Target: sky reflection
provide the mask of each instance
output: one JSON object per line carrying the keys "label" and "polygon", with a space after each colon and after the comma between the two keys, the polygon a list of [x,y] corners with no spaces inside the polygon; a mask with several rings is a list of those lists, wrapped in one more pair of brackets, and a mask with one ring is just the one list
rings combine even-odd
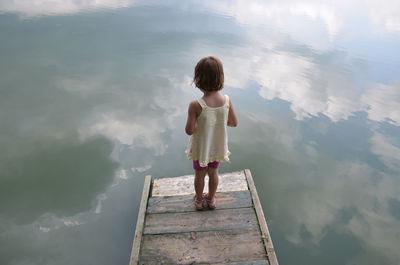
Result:
{"label": "sky reflection", "polygon": [[[281,264],[398,264],[400,260],[397,246],[400,241],[400,178],[400,58],[397,51],[400,41],[400,4],[389,1],[324,2],[318,1],[194,1],[186,3],[175,1],[162,4],[136,1],[95,2],[91,1],[58,2],[0,1],[1,60],[0,65],[0,147],[3,151],[0,156],[0,246],[0,264],[127,264],[144,176],[177,176],[193,172],[183,153],[188,139],[183,130],[189,101],[201,94],[191,83],[194,65],[201,57],[212,54],[219,56],[224,64],[226,77],[225,93],[230,95],[239,115],[239,127],[230,131],[231,163],[222,166],[223,172],[248,168],[252,170]],[[43,195],[42,200],[32,199],[39,195]]]}
{"label": "sky reflection", "polygon": [[6,0],[0,0],[0,13],[4,13],[8,12],[20,14],[19,15],[24,18],[29,18],[41,16],[68,15],[88,11],[95,11],[111,9],[125,8],[134,5],[135,1],[133,0],[119,0],[115,1],[99,0],[92,0],[86,1],[80,0],[76,1],[72,0],[55,0],[33,1],[16,0],[12,1]]}

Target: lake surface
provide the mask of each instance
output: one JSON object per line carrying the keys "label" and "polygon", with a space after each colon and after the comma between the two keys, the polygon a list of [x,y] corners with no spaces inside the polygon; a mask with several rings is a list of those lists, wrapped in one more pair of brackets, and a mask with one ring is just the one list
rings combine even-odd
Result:
{"label": "lake surface", "polygon": [[223,92],[230,95],[239,119],[239,127],[229,129],[230,163],[221,164],[221,173],[248,168],[252,171],[280,264],[328,264],[399,265],[400,260],[400,4],[395,1],[316,1],[173,1],[163,2],[126,0],[106,1],[18,1],[2,0],[0,7],[0,265],[56,264],[128,264],[144,178],[148,173],[158,178],[192,174],[191,163],[186,159],[184,151],[189,139],[184,132],[188,103],[202,94],[191,84],[194,66],[201,57],[217,55],[224,64],[226,82]]}

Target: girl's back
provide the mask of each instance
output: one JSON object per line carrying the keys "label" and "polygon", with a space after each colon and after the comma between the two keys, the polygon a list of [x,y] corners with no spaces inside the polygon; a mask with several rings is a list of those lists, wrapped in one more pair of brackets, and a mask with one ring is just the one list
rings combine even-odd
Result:
{"label": "girl's back", "polygon": [[225,96],[218,92],[217,92],[207,95],[205,94],[202,98],[208,106],[213,108],[218,107],[220,107],[224,105],[225,103]]}
{"label": "girl's back", "polygon": [[211,106],[205,102],[204,97],[198,100],[198,103],[201,107],[201,112],[197,119],[197,124],[196,129],[191,138],[186,152],[189,159],[192,160],[199,160],[200,166],[205,167],[208,163],[216,161],[217,162],[225,162],[229,160],[228,156],[231,154],[228,149],[227,136],[227,127],[228,115],[230,107],[229,102],[229,97],[221,95],[223,97],[223,101],[215,97],[215,103],[219,103],[222,102],[222,104],[212,104],[216,107]]}

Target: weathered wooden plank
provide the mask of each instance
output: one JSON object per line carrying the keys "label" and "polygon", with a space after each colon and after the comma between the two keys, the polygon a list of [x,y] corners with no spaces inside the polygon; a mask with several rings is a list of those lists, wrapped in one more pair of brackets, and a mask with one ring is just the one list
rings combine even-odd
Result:
{"label": "weathered wooden plank", "polygon": [[[148,202],[147,213],[185,212],[196,211],[195,206],[194,208],[193,194],[188,195],[168,196],[163,196],[151,197]],[[222,193],[218,192],[216,194],[217,204],[217,208],[220,209],[251,207],[252,203],[250,192],[249,189],[245,191],[223,192]]]}
{"label": "weathered wooden plank", "polygon": [[150,234],[173,233],[199,231],[224,230],[231,229],[238,229],[258,227],[256,214],[253,208],[240,208],[236,209],[228,209],[209,211],[177,213],[146,214],[146,224],[144,230],[144,234]]}
{"label": "weathered wooden plank", "polygon": [[[183,195],[194,194],[194,175],[187,175],[182,177],[162,178],[158,178],[154,179],[153,183],[152,196],[170,196]],[[218,187],[217,192],[228,192],[233,191],[248,190],[247,182],[246,181],[246,177],[243,171],[237,171],[239,172],[225,173],[219,175],[219,183]],[[208,177],[206,177],[204,192],[208,192]]]}
{"label": "weathered wooden plank", "polygon": [[[258,227],[250,229],[231,230],[198,232],[193,232],[173,234],[144,235],[142,249],[140,257],[140,264],[201,264],[220,263],[224,264],[245,261],[266,259],[266,254]],[[257,264],[266,264],[264,263],[254,263]],[[246,265],[251,263],[242,263]]]}
{"label": "weathered wooden plank", "polygon": [[151,176],[149,175],[145,177],[145,179],[142,194],[139,211],[137,219],[136,227],[133,244],[131,254],[130,261],[130,265],[134,265],[138,264],[140,248],[142,239],[142,235],[144,224],[145,217],[146,213],[147,202],[150,190],[151,182]]}
{"label": "weathered wooden plank", "polygon": [[262,208],[251,173],[249,169],[245,169],[245,173],[250,190],[252,197],[255,209],[260,226],[261,232],[262,233],[265,246],[266,250],[268,254],[268,259],[271,265],[278,265],[278,263],[275,251],[273,245],[265,218]]}
{"label": "weathered wooden plank", "polygon": [[213,265],[269,265],[268,260],[264,259],[265,260],[256,260],[240,262],[228,263],[213,263]]}

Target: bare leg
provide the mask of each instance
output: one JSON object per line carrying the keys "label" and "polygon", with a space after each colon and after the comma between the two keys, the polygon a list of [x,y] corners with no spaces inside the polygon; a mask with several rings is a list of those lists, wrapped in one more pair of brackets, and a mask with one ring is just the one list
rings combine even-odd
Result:
{"label": "bare leg", "polygon": [[203,198],[204,183],[204,179],[207,172],[206,170],[200,170],[202,171],[195,170],[195,172],[194,185],[197,199],[200,200]]}
{"label": "bare leg", "polygon": [[214,196],[216,192],[218,185],[219,178],[218,173],[218,168],[216,168],[208,167],[209,185],[209,190],[208,195],[209,195],[207,199],[211,200]]}

